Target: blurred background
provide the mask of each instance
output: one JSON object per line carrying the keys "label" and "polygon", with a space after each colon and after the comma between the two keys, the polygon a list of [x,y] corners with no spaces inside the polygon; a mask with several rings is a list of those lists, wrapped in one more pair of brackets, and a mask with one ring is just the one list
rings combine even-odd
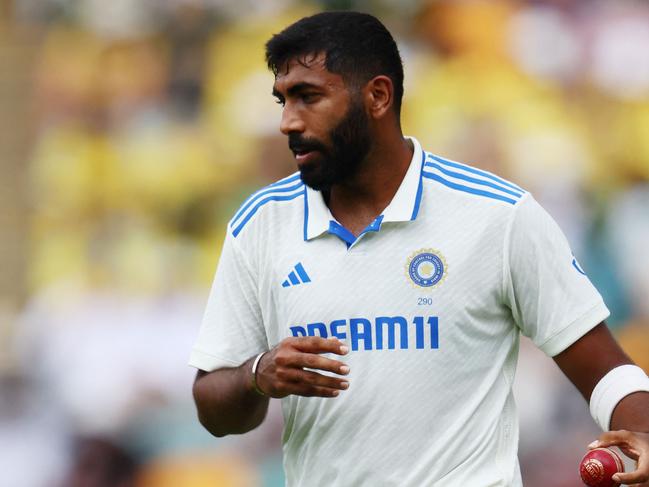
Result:
{"label": "blurred background", "polygon": [[[496,172],[531,191],[561,225],[577,256],[613,312],[609,323],[628,353],[649,371],[649,2],[620,0],[454,1],[377,0],[333,1],[264,0],[0,0],[0,458],[1,484],[13,487],[148,487],[282,486],[281,421],[277,400],[263,428],[243,436],[213,439],[197,422],[190,392],[195,371],[185,364],[198,329],[228,219],[249,192],[294,171],[292,158],[278,129],[280,110],[270,95],[273,79],[264,66],[263,45],[270,36],[300,17],[326,9],[358,9],[378,15],[398,39],[405,66],[404,132],[417,137],[432,152]],[[547,358],[523,340],[516,390],[521,420],[520,458],[526,487],[578,485],[577,465],[588,443],[598,434],[584,401]]]}

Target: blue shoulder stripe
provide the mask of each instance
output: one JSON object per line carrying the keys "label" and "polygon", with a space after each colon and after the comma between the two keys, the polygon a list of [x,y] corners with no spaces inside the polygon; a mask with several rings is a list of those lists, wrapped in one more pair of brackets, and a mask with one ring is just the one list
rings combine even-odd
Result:
{"label": "blue shoulder stripe", "polygon": [[279,180],[274,183],[271,184],[267,187],[272,187],[291,182],[302,179],[299,173],[295,173],[291,175]]}
{"label": "blue shoulder stripe", "polygon": [[451,182],[434,173],[424,172],[423,177],[437,181],[442,184],[453,189],[468,193],[469,193],[503,201],[513,205],[517,204],[517,200],[495,193],[478,189],[471,187]]}
{"label": "blue shoulder stripe", "polygon": [[456,162],[447,160],[438,156],[436,156],[430,153],[426,153],[428,157],[434,159],[443,165],[463,170],[495,181],[512,189],[520,192],[525,193],[523,189],[514,184],[486,171],[480,170],[470,166]]}
{"label": "blue shoulder stripe", "polygon": [[273,193],[280,193],[289,192],[300,188],[303,184],[301,181],[295,185],[284,187],[278,187],[278,185],[292,182],[300,179],[299,174],[268,186],[254,193],[245,201],[232,220],[230,226],[234,226],[234,225],[254,202],[266,195]]}
{"label": "blue shoulder stripe", "polygon": [[292,200],[296,198],[301,196],[305,196],[304,190],[294,194],[284,195],[279,195],[275,194],[267,197],[258,202],[238,225],[233,231],[233,236],[236,238],[246,224],[254,215],[260,207],[267,203],[271,201],[285,201]]}
{"label": "blue shoulder stripe", "polygon": [[458,172],[452,171],[445,168],[438,164],[431,162],[425,162],[425,167],[432,167],[449,176],[480,185],[489,187],[511,195],[515,197],[520,198],[523,194],[520,192],[509,189],[493,182],[480,179]]}
{"label": "blue shoulder stripe", "polygon": [[423,174],[425,158],[426,158],[426,153],[422,150],[422,161],[420,170],[419,181],[418,187],[415,199],[415,204],[413,208],[413,212],[411,216],[411,221],[416,220],[419,210],[421,201],[423,186],[423,182],[422,178]]}

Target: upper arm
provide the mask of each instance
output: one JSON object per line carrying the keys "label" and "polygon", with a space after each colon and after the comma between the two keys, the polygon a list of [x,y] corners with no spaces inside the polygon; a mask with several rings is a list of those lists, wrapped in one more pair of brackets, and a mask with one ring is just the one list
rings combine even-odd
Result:
{"label": "upper arm", "polygon": [[201,394],[201,391],[205,388],[205,384],[210,381],[210,377],[218,376],[221,369],[216,369],[210,372],[204,370],[198,369],[196,373],[193,385],[193,394],[195,399],[198,399]]}
{"label": "upper arm", "polygon": [[238,245],[231,233],[227,234],[223,247],[199,332],[190,357],[190,365],[200,369],[209,371],[221,368],[236,367],[253,355],[267,348],[268,341],[263,323],[258,287],[259,277],[248,261],[248,256]]}
{"label": "upper arm", "polygon": [[268,409],[269,401],[268,397],[262,397],[252,390],[250,386],[250,362],[248,361],[238,367],[220,368],[209,372],[202,370],[197,371],[192,391],[197,410],[199,420],[204,427],[214,435],[219,437],[231,434],[239,434],[247,432],[257,427],[263,422]]}
{"label": "upper arm", "polygon": [[517,204],[505,238],[503,257],[504,266],[503,279],[505,304],[511,309],[513,319],[524,335],[528,337],[547,355],[552,357],[562,352],[608,316],[609,312],[598,292],[576,262],[567,240],[554,220],[529,194]]}
{"label": "upper arm", "polygon": [[201,394],[201,390],[200,386],[202,378],[209,373],[203,370],[198,369],[193,383],[192,390],[192,394],[195,401],[199,400]]}
{"label": "upper arm", "polygon": [[585,334],[562,352],[553,357],[555,362],[571,382],[575,385],[582,395],[588,401],[594,388],[601,378],[612,369],[620,365],[633,363],[615,340],[604,322],[601,323]]}

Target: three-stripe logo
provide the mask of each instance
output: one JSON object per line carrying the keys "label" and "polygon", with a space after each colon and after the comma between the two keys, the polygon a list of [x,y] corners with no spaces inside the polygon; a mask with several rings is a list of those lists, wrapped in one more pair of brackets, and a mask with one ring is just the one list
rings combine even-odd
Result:
{"label": "three-stripe logo", "polygon": [[293,269],[289,274],[287,279],[282,283],[282,287],[286,287],[295,286],[301,284],[305,284],[311,282],[311,280],[304,268],[302,264],[298,262]]}

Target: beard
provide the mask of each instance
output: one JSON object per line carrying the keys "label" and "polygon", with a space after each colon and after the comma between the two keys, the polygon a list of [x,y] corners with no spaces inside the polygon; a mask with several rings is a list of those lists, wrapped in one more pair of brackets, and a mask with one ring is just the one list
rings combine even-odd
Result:
{"label": "beard", "polygon": [[299,167],[301,178],[305,184],[315,190],[327,192],[333,185],[350,180],[357,174],[362,162],[370,151],[371,146],[368,119],[361,100],[353,97],[351,103],[343,119],[329,133],[330,144],[328,145],[316,139],[303,137],[296,133],[289,133],[289,148],[293,151],[316,151],[320,152],[320,157],[310,163],[304,164]]}

